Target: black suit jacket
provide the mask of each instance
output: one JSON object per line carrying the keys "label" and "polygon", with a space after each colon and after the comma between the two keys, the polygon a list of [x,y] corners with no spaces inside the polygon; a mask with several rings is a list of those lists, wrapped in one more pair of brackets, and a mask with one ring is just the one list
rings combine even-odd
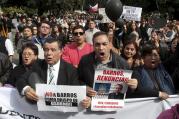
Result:
{"label": "black suit jacket", "polygon": [[[30,70],[20,77],[20,79],[16,82],[16,86],[19,92],[21,93],[23,88],[28,85],[34,88],[36,83],[47,83],[47,73],[48,65],[45,60],[38,60],[33,66],[31,70]],[[60,66],[58,76],[57,85],[79,85],[77,69],[70,64],[69,64],[65,62],[61,59],[60,62]],[[34,76],[34,72],[36,75],[38,76]]]}

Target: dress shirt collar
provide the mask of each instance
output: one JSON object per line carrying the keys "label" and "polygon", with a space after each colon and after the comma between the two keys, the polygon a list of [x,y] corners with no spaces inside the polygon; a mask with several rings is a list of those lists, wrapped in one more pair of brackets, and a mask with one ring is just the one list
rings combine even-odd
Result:
{"label": "dress shirt collar", "polygon": [[53,68],[53,70],[59,69],[60,64],[60,60],[55,64],[53,65],[49,65],[48,63],[48,70],[50,66],[54,67]]}

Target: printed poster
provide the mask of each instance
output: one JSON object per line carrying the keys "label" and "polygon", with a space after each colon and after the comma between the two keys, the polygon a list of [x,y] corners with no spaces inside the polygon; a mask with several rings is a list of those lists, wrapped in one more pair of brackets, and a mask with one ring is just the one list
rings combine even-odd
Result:
{"label": "printed poster", "polygon": [[40,84],[36,84],[36,92],[39,97],[39,101],[37,102],[38,110],[39,111],[52,111],[69,112],[77,112],[82,110],[83,109],[80,103],[81,103],[82,100],[86,98],[86,86],[76,86],[58,85],[54,85]]}
{"label": "printed poster", "polygon": [[112,22],[108,17],[106,14],[105,9],[106,8],[99,8],[98,13],[99,11],[99,14],[103,16],[103,20],[102,18],[101,23],[108,23]]}
{"label": "printed poster", "polygon": [[93,88],[96,92],[97,90],[97,94],[96,96],[92,98],[92,102],[91,109],[93,111],[115,111],[120,108],[123,108],[124,106],[124,101],[128,87],[126,83],[127,81],[131,79],[132,72],[131,70],[113,69],[97,69],[96,71],[95,69],[95,74]]}
{"label": "printed poster", "polygon": [[141,21],[142,8],[138,7],[127,6],[123,6],[123,11],[121,17],[122,18],[128,21],[132,20],[135,21]]}

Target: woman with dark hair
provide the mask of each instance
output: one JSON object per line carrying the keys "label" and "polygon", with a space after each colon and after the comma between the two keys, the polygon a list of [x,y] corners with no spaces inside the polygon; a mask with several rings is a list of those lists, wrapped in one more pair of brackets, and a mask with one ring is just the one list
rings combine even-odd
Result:
{"label": "woman with dark hair", "polygon": [[137,42],[140,38],[141,40],[141,33],[139,28],[136,22],[134,21],[133,21],[129,23],[128,26],[127,31],[128,35],[134,34],[135,36],[136,34],[136,40]]}
{"label": "woman with dark hair", "polygon": [[120,54],[120,42],[119,44],[118,40],[114,35],[114,31],[108,31],[107,33],[109,41],[110,41],[111,49],[112,51],[118,54]]}
{"label": "woman with dark hair", "polygon": [[66,46],[65,45],[67,41],[66,42],[66,38],[65,34],[62,33],[62,28],[58,25],[56,24],[52,26],[52,31],[51,36],[56,39],[62,42],[62,46]]}
{"label": "woman with dark hair", "polygon": [[139,92],[140,96],[138,95],[140,97],[158,97],[162,99],[165,99],[169,97],[167,96],[175,93],[175,91],[174,86],[172,80],[172,79],[161,63],[160,59],[159,52],[158,48],[150,44],[145,44],[145,45],[142,50],[141,54],[143,59],[144,65],[138,67],[133,70],[133,74],[132,78],[136,78],[138,80],[139,88],[140,89]]}
{"label": "woman with dark hair", "polygon": [[169,51],[167,59],[163,61],[163,63],[166,69],[171,76],[172,76],[174,72],[177,67],[177,65],[176,65],[178,61],[177,60],[175,56],[176,48],[179,41],[179,37],[177,36],[175,36],[172,40],[171,42],[170,51]]}
{"label": "woman with dark hair", "polygon": [[38,50],[37,46],[32,43],[29,43],[25,44],[22,48],[22,64],[15,67],[12,71],[8,79],[6,84],[9,84],[15,87],[15,85],[20,76],[22,76],[26,71],[30,70],[33,64],[34,64],[38,57]]}
{"label": "woman with dark hair", "polygon": [[161,61],[167,60],[165,59],[168,57],[168,53],[169,49],[168,46],[165,41],[161,40],[160,37],[160,32],[157,30],[153,29],[151,32],[151,39],[146,43],[149,43],[153,45],[158,48],[159,48]]}
{"label": "woman with dark hair", "polygon": [[139,56],[139,49],[137,43],[133,40],[126,40],[123,45],[123,46],[122,50],[121,55],[127,62],[130,67],[130,69],[134,69],[132,68],[142,65],[142,61],[140,57]]}

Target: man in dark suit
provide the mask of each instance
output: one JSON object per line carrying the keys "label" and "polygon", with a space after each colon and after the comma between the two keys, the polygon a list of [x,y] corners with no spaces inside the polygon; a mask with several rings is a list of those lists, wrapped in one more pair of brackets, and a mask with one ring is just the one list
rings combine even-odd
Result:
{"label": "man in dark suit", "polygon": [[46,40],[43,47],[44,49],[44,54],[45,60],[40,60],[38,61],[33,65],[31,70],[27,72],[20,78],[16,84],[18,91],[28,99],[32,101],[37,101],[38,99],[38,97],[35,92],[35,84],[38,83],[44,83],[52,85],[78,85],[78,75],[76,69],[71,65],[65,62],[61,59],[62,49],[61,51],[62,46],[60,42],[57,40],[51,38]]}

